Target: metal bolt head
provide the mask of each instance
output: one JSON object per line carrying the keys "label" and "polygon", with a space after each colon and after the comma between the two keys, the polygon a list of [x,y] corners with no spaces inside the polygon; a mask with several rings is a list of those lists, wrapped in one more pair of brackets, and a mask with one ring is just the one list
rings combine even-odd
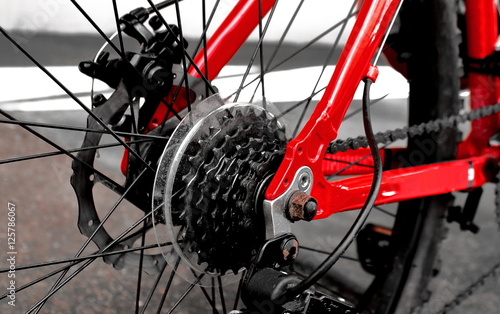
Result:
{"label": "metal bolt head", "polygon": [[284,261],[289,262],[295,260],[298,254],[299,247],[299,243],[298,242],[295,238],[285,240],[282,244],[282,249]]}
{"label": "metal bolt head", "polygon": [[294,221],[302,220],[311,221],[317,213],[317,203],[315,199],[309,195],[301,191],[295,191],[291,196],[288,203],[287,213],[289,218]]}

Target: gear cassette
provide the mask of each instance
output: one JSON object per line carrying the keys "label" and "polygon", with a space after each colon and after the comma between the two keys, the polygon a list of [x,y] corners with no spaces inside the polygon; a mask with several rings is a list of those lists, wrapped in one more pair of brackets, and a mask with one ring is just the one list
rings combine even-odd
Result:
{"label": "gear cassette", "polygon": [[213,96],[199,105],[203,109],[198,108],[185,118],[174,133],[162,157],[156,180],[154,204],[163,205],[166,229],[173,242],[177,254],[194,269],[203,273],[223,275],[230,271],[236,274],[242,269],[248,267],[257,250],[265,239],[263,218],[258,205],[259,191],[263,190],[262,186],[277,169],[284,155],[286,140],[284,128],[272,114],[262,107],[251,104],[223,104],[218,96]]}

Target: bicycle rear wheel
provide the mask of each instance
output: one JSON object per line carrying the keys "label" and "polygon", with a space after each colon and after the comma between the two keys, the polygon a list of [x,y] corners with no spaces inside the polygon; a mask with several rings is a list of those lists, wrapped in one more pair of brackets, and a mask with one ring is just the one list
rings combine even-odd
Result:
{"label": "bicycle rear wheel", "polygon": [[[2,165],[8,174],[2,185],[2,199],[16,205],[16,265],[15,300],[24,311],[99,311],[105,308],[118,312],[163,310],[168,309],[182,313],[196,313],[202,311],[225,312],[243,307],[239,299],[240,278],[262,241],[259,217],[235,215],[252,227],[231,229],[235,233],[243,231],[246,236],[217,248],[219,254],[212,253],[209,242],[221,242],[224,234],[200,234],[202,229],[190,228],[192,219],[209,219],[205,214],[183,218],[183,213],[161,214],[163,207],[151,200],[159,162],[167,141],[185,113],[170,106],[173,98],[190,99],[194,108],[198,101],[219,90],[224,97],[242,103],[262,103],[258,106],[231,107],[231,115],[241,114],[242,118],[208,126],[203,140],[209,148],[191,146],[191,167],[207,172],[226,171],[231,167],[214,166],[207,156],[220,147],[243,147],[264,137],[267,143],[251,149],[271,156],[259,160],[242,153],[241,158],[226,154],[217,157],[222,165],[237,163],[239,168],[226,176],[245,183],[237,189],[255,188],[277,167],[285,142],[281,124],[287,124],[286,137],[291,137],[299,130],[317,100],[340,51],[342,41],[358,10],[355,0],[339,10],[320,10],[327,2],[318,4],[319,8],[310,8],[301,0],[293,4],[278,2],[260,22],[256,32],[214,82],[184,79],[190,60],[206,43],[205,29],[212,30],[230,9],[225,2],[203,2],[204,10],[191,5],[193,1],[171,2],[152,23],[176,36],[163,38],[171,52],[166,63],[154,58],[164,52],[155,51],[161,40],[153,40],[148,47],[155,57],[142,55],[136,41],[144,40],[139,32],[135,40],[126,39],[120,28],[104,48],[112,54],[81,65],[82,71],[108,83],[94,88],[86,96],[94,96],[91,103],[93,117],[82,111],[63,111],[37,112],[39,108],[55,102],[59,97],[65,105],[81,95],[70,92],[88,89],[72,77],[65,82],[62,95],[46,95],[36,89],[38,77],[29,82],[33,95],[21,100],[6,99],[3,103],[2,145],[8,148],[3,150]],[[397,302],[392,296],[403,287],[408,269],[417,248],[432,252],[419,259],[423,261],[433,257],[434,241],[417,246],[415,239],[426,228],[439,221],[436,217],[411,209],[433,203],[426,200],[401,205],[393,222],[392,258],[403,260],[402,271],[365,273],[358,261],[344,259],[338,269],[355,270],[356,278],[338,277],[334,272],[325,291],[343,296],[350,302],[373,309],[393,309]],[[433,90],[433,96],[424,99],[429,108],[421,110],[421,98],[411,100],[410,123],[425,121],[455,112],[456,91],[443,88],[456,81],[456,56],[420,56],[421,48],[409,64],[419,71],[412,73],[411,95],[421,95]],[[164,225],[168,219],[177,228],[190,230],[181,240],[194,243],[205,235],[209,239],[199,242],[193,251],[198,254],[186,264],[168,241],[158,241],[154,233],[153,219]],[[245,204],[256,205],[252,193],[200,190],[207,183],[185,168],[185,186],[179,188],[181,197],[174,196],[176,206],[187,206],[186,197],[193,199],[206,192],[218,195],[233,193]],[[62,51],[65,43],[74,44],[71,38],[38,34],[30,37],[19,31],[12,40],[19,45],[13,53],[16,57],[22,48],[36,62],[50,65],[52,61],[42,62],[47,55],[35,56],[41,39],[58,40],[52,51]],[[433,29],[427,29],[419,36],[421,47],[425,48],[437,42],[446,47],[455,47],[454,38],[433,38]],[[247,172],[248,178],[235,176],[249,160],[270,169],[260,174]],[[244,258],[238,261],[235,254],[225,255],[219,251],[236,244],[240,246],[252,245],[252,250],[242,250]],[[320,25],[314,34],[309,28],[312,13],[326,15],[329,25]],[[154,79],[144,94],[131,94],[133,89],[144,83],[136,72]],[[99,15],[85,10],[73,1],[83,19],[100,25]],[[5,68],[3,78],[21,75],[27,79],[33,74],[21,68]],[[451,16],[432,15],[433,25],[454,25]],[[68,73],[66,68],[48,68],[46,81],[52,81],[51,76],[62,77]],[[212,214],[234,223],[215,198],[216,210]],[[311,246],[333,247],[335,241],[315,238]],[[450,157],[439,151],[423,161],[427,163]],[[154,121],[156,109],[162,106],[169,119]],[[142,29],[142,11],[135,11],[139,18],[127,24]],[[162,66],[165,72],[152,73],[144,64]],[[142,61],[135,63],[124,54],[133,50]],[[343,126],[343,136],[357,135],[358,130]],[[273,113],[282,122],[262,132],[264,126],[274,121]],[[360,100],[356,99],[348,116],[355,116]],[[379,294],[372,295],[370,287],[382,284]],[[75,61],[91,60],[94,55],[84,55]],[[339,15],[338,21],[331,23],[331,11]],[[2,272],[9,273],[9,265],[3,260]],[[355,125],[354,118],[347,118],[345,126]],[[409,153],[415,151],[415,140],[409,143]],[[177,230],[172,242],[182,243]],[[187,53],[181,49],[184,39],[189,45]],[[35,165],[37,175],[33,176],[28,164]],[[113,22],[118,17],[112,10],[108,10]],[[120,168],[124,147],[127,157]],[[222,132],[210,134],[213,125]],[[293,34],[297,41],[291,43],[286,40]],[[67,183],[71,179],[76,197]],[[148,14],[158,14],[153,5]],[[381,107],[379,112],[386,112],[390,105]],[[411,230],[408,234],[399,233],[398,229]],[[170,24],[162,26],[161,16]],[[1,299],[10,300],[7,292]],[[182,194],[186,186],[191,193]],[[100,50],[97,44],[90,52]],[[362,283],[352,287],[353,280]],[[443,100],[451,91],[452,98]],[[433,113],[422,117],[423,111]],[[23,146],[11,143],[30,143]],[[127,11],[118,7],[121,14]]]}

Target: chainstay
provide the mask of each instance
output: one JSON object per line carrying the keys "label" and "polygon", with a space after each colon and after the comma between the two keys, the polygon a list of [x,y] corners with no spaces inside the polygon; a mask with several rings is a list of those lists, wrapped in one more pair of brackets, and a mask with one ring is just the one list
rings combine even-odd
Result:
{"label": "chainstay", "polygon": [[[377,144],[382,144],[386,145],[396,141],[405,139],[433,132],[438,132],[447,128],[455,127],[459,124],[476,120],[495,114],[500,112],[500,103],[487,106],[464,113],[444,118],[442,118],[411,126],[377,133],[375,137]],[[349,138],[345,140],[338,140],[331,142],[327,150],[327,153],[334,154],[338,152],[345,152],[349,150],[354,150],[360,148],[367,148],[369,144],[365,136],[359,136],[355,138]]]}

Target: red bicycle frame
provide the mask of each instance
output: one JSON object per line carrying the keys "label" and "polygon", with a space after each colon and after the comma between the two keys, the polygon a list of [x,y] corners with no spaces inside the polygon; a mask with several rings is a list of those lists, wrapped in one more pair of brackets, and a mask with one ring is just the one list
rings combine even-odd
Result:
{"label": "red bicycle frame", "polygon": [[[339,127],[361,80],[368,77],[375,81],[379,71],[371,63],[381,44],[402,0],[365,0],[360,8],[355,25],[338,62],[334,73],[322,97],[302,131],[287,145],[285,157],[266,192],[266,198],[270,200],[276,199],[287,190],[299,168],[307,166],[312,170],[314,178],[311,194],[318,202],[318,211],[315,218],[325,218],[334,213],[362,207],[370,189],[372,174],[366,171],[367,167],[353,167],[343,174],[359,174],[355,177],[328,182],[324,176],[339,170],[339,164],[329,160],[331,156],[325,153],[330,142],[336,138]],[[500,151],[489,146],[489,138],[499,130],[499,116],[495,115],[472,122],[472,129],[469,135],[459,146],[456,160],[428,165],[395,169],[384,171],[377,205],[478,187],[492,180],[488,167],[490,162],[499,163]],[[273,6],[276,0],[240,0],[207,43],[207,52],[200,51],[194,60],[198,68],[211,80],[215,78],[259,23],[259,8],[264,16]],[[494,0],[466,0],[467,34],[474,34],[468,37],[468,53],[471,58],[482,59],[494,53],[498,33],[497,9]],[[484,74],[470,73],[468,81],[470,90],[471,110],[497,103],[500,97],[499,79]],[[368,149],[362,149],[334,155],[337,160],[353,161],[370,154]],[[199,77],[198,71],[191,67],[188,74]],[[370,158],[365,158],[364,163],[371,164]],[[426,143],[422,143],[424,151]]]}

